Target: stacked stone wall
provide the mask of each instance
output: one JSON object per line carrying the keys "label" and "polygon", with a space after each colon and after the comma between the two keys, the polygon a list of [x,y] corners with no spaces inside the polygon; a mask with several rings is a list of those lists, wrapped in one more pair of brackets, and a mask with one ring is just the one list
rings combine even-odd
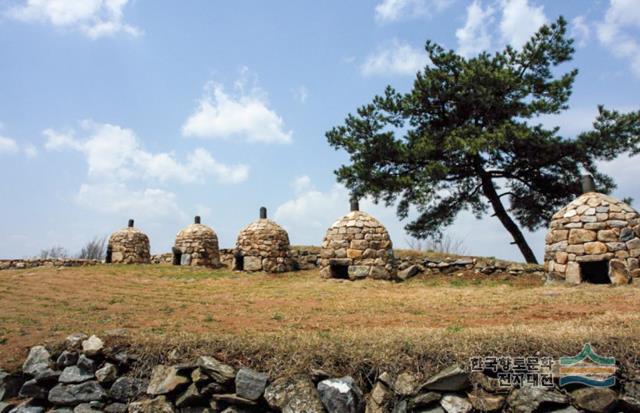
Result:
{"label": "stacked stone wall", "polygon": [[19,269],[26,269],[40,267],[69,267],[92,266],[102,262],[98,260],[75,259],[71,258],[51,259],[39,259],[35,258],[33,259],[4,259],[0,260],[0,270]]}
{"label": "stacked stone wall", "polygon": [[582,411],[602,413],[640,411],[640,370],[629,363],[618,363],[613,372],[614,385],[610,387],[590,387],[583,385],[561,385],[558,379],[557,358],[549,357],[550,363],[541,362],[541,356],[521,358],[527,362],[523,367],[499,365],[505,369],[525,368],[522,380],[500,378],[489,364],[470,367],[454,364],[433,373],[402,371],[395,373],[368,368],[365,380],[359,371],[344,371],[338,376],[316,369],[290,376],[277,376],[242,366],[249,360],[224,360],[205,354],[178,363],[170,353],[163,356],[164,363],[151,366],[142,366],[145,355],[137,352],[135,347],[121,343],[110,348],[101,338],[77,333],[68,337],[64,345],[54,349],[41,346],[32,347],[20,370],[11,372],[0,369],[0,411],[14,413],[72,412],[145,413],[173,412],[226,413],[240,412],[375,413],[438,412],[459,413],[482,412],[532,412],[553,411],[575,413]]}

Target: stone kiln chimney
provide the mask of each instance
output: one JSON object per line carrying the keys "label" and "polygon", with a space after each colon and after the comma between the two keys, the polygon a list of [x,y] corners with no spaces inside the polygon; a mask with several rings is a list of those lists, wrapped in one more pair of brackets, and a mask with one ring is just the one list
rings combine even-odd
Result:
{"label": "stone kiln chimney", "polygon": [[201,217],[199,216],[195,216],[194,221],[195,224],[201,224]]}
{"label": "stone kiln chimney", "polygon": [[266,219],[267,217],[267,211],[266,207],[261,207],[260,210],[260,219]]}
{"label": "stone kiln chimney", "polygon": [[134,219],[129,219],[128,223],[128,227],[131,228],[135,227],[134,226]]}
{"label": "stone kiln chimney", "polygon": [[355,211],[359,211],[359,202],[357,198],[352,198],[350,201],[350,209],[352,212]]}
{"label": "stone kiln chimney", "polygon": [[591,192],[595,192],[595,184],[592,175],[588,174],[582,176],[581,180],[582,192],[583,194]]}

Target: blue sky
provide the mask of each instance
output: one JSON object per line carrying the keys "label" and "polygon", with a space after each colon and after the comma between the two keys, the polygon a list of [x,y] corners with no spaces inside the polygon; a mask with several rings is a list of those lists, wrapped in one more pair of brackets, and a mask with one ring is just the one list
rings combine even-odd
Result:
{"label": "blue sky", "polygon": [[[634,0],[585,1],[485,0],[423,0],[234,2],[143,0],[0,0],[0,171],[3,177],[0,187],[0,258],[25,257],[57,244],[76,253],[88,239],[106,235],[135,218],[137,226],[149,234],[153,253],[169,251],[176,233],[198,214],[218,233],[222,247],[231,247],[239,230],[257,217],[261,204],[288,230],[293,244],[319,244],[328,225],[348,210],[347,191],[335,183],[333,171],[348,158],[329,147],[323,134],[390,84],[403,92],[409,89],[416,72],[426,64],[423,44],[428,38],[467,55],[501,48],[508,42],[517,47],[542,23],[564,15],[577,42],[575,60],[563,69],[580,68],[569,113],[540,120],[547,125],[557,124],[568,137],[590,127],[598,103],[622,110],[637,110],[640,87],[640,5]],[[494,217],[479,221],[464,213],[447,232],[464,242],[468,253],[520,259],[508,236]],[[620,185],[615,195],[640,198],[634,178],[640,171],[638,160],[624,158],[602,166]],[[389,227],[395,246],[407,246],[402,223],[397,220],[394,209],[364,201],[362,206]],[[540,258],[544,233],[526,235]]]}

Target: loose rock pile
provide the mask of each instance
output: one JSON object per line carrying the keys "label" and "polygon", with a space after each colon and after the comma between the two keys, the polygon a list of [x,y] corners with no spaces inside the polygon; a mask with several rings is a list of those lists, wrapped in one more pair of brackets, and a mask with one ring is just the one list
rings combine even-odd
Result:
{"label": "loose rock pile", "polygon": [[[161,254],[157,254],[151,255],[150,262],[152,264],[172,264],[173,260],[173,253],[165,253]],[[222,250],[219,251],[222,252]]]}
{"label": "loose rock pile", "polygon": [[640,255],[640,215],[628,205],[609,196],[594,192],[589,192],[582,195],[553,215],[549,231],[546,237],[545,256],[546,270],[571,283],[579,283],[584,281],[580,263],[609,261],[609,276],[613,284],[625,284],[631,281],[631,277],[640,277],[639,259]]}
{"label": "loose rock pile", "polygon": [[333,378],[321,370],[271,380],[267,374],[238,366],[229,365],[209,356],[201,356],[191,363],[172,365],[157,365],[141,379],[130,374],[138,359],[134,353],[107,347],[98,337],[75,334],[67,338],[65,351],[53,355],[43,346],[32,347],[19,373],[8,373],[0,370],[0,413],[41,413],[46,411],[59,413],[116,412],[140,413],[173,412],[196,413],[214,412],[237,413],[241,412],[336,413],[383,413],[428,412],[441,413],[496,412],[500,411],[529,413],[544,411],[571,412],[585,411],[603,413],[616,411],[637,412],[640,408],[640,378],[637,371],[618,378],[620,384],[615,388],[575,387],[571,388],[522,386],[516,387],[500,387],[497,379],[478,371],[469,374],[457,365],[453,365],[423,380],[409,371],[393,376],[388,373],[379,374],[365,389],[349,376]]}

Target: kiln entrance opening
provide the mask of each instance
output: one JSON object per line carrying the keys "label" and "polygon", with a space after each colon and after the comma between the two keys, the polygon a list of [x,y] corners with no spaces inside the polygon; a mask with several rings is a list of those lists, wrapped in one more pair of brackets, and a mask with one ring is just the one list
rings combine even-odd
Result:
{"label": "kiln entrance opening", "polygon": [[234,270],[241,271],[245,270],[244,269],[244,256],[240,254],[236,254],[234,257]]}
{"label": "kiln entrance opening", "polygon": [[330,266],[331,278],[347,279],[349,278],[348,269],[348,265],[340,264],[331,264]]}
{"label": "kiln entrance opening", "polygon": [[181,265],[182,257],[182,251],[179,249],[175,247],[172,248],[173,256],[173,265]]}
{"label": "kiln entrance opening", "polygon": [[581,277],[582,282],[597,284],[610,284],[611,282],[609,275],[609,262],[605,260],[601,261],[585,262],[580,263]]}

